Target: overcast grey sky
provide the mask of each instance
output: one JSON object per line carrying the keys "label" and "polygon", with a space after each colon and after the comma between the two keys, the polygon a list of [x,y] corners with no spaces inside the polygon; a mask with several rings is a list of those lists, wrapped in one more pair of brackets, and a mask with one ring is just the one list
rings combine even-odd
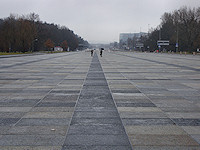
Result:
{"label": "overcast grey sky", "polygon": [[74,32],[90,42],[91,43],[107,43],[119,40],[119,33],[141,32],[139,31],[148,32],[148,26],[151,28],[155,28],[160,22],[160,18],[164,12],[170,12],[181,7],[181,6],[200,7],[200,0],[0,0],[0,18],[8,17],[12,13],[21,15],[24,14],[28,14],[34,12],[40,16],[41,21],[45,21],[49,23],[53,23],[63,25],[74,31]]}

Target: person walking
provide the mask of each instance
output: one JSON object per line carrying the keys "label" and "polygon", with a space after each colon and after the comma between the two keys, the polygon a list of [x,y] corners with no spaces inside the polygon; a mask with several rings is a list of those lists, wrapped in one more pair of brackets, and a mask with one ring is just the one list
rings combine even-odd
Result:
{"label": "person walking", "polygon": [[101,48],[100,53],[101,58],[102,57],[103,51],[105,49]]}
{"label": "person walking", "polygon": [[91,50],[91,56],[93,56],[93,54],[94,50]]}

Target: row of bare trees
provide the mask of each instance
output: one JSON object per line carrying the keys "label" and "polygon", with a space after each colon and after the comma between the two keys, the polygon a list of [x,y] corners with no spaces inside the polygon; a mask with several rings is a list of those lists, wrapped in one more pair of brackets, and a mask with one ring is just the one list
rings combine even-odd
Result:
{"label": "row of bare trees", "polygon": [[166,49],[174,51],[187,51],[192,52],[197,50],[197,48],[200,48],[200,7],[196,8],[189,8],[185,6],[177,10],[176,10],[170,13],[164,13],[161,18],[161,24],[155,29],[150,33],[148,37],[142,37],[141,39],[145,44],[145,46],[150,48],[150,50],[153,50],[158,49],[157,42],[159,40],[168,40],[170,41],[170,45],[165,47]]}
{"label": "row of bare trees", "polygon": [[89,45],[88,42],[83,39],[74,33],[66,27],[53,24],[44,23],[40,21],[39,15],[35,14],[36,13],[32,13],[28,15],[17,16],[19,15],[11,15],[8,17],[4,19],[0,19],[0,51],[5,52],[26,52],[30,51],[47,50],[51,49],[55,46],[61,46],[65,51],[69,46],[71,50],[75,50],[77,48],[79,44],[82,44]]}

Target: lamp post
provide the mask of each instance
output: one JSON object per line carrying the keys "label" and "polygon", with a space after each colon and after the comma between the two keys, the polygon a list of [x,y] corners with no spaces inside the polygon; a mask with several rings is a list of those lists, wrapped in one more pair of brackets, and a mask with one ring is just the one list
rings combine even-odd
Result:
{"label": "lamp post", "polygon": [[34,52],[34,44],[37,40],[38,42],[38,39],[34,39],[32,42],[32,52]]}
{"label": "lamp post", "polygon": [[[162,27],[160,25],[159,36],[159,42],[161,39],[161,31]],[[159,53],[160,51],[161,45],[159,43],[158,48],[159,46]],[[160,17],[160,19],[161,19],[161,18]]]}
{"label": "lamp post", "polygon": [[177,24],[176,37],[176,53],[178,53],[178,26]]}
{"label": "lamp post", "polygon": [[[159,34],[159,42],[161,39],[161,29],[160,27]],[[158,48],[159,46],[159,53],[160,51],[161,45],[159,43]]]}

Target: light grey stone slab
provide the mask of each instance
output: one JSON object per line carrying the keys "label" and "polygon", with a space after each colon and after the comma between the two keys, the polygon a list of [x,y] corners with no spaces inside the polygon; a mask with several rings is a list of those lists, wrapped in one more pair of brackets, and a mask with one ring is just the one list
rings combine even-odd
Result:
{"label": "light grey stone slab", "polygon": [[1,107],[0,112],[26,112],[30,111],[32,107]]}
{"label": "light grey stone slab", "polygon": [[136,146],[138,145],[139,146],[143,145],[150,146],[182,146],[199,146],[199,144],[197,142],[187,135],[131,135],[133,136],[129,136],[131,143]]}
{"label": "light grey stone slab", "polygon": [[200,146],[200,135],[198,134],[193,134],[195,135],[191,135],[194,140],[199,143]]}
{"label": "light grey stone slab", "polygon": [[119,112],[120,116],[122,119],[128,118],[132,119],[130,118],[142,118],[140,119],[144,118],[142,119],[149,118],[158,118],[156,119],[163,118],[168,118],[168,117],[165,113],[161,112]]}
{"label": "light grey stone slab", "polygon": [[200,126],[181,126],[187,133],[191,135],[193,134],[196,135],[194,134],[200,135]]}
{"label": "light grey stone slab", "polygon": [[31,109],[31,111],[36,112],[73,112],[74,111],[74,107],[33,107],[35,108]]}
{"label": "light grey stone slab", "polygon": [[29,112],[22,118],[71,118],[73,112]]}
{"label": "light grey stone slab", "polygon": [[181,127],[174,125],[155,125],[153,126],[125,126],[126,131],[128,135],[137,135],[135,134],[140,135],[187,135],[187,134]]}
{"label": "light grey stone slab", "polygon": [[61,150],[62,146],[0,146],[0,149],[5,150]]}
{"label": "light grey stone slab", "polygon": [[63,141],[64,143],[64,137],[66,136],[56,135],[3,135],[0,141],[0,145],[3,146],[57,146],[62,145]]}
{"label": "light grey stone slab", "polygon": [[160,108],[154,107],[118,107],[118,111],[121,112],[160,112],[161,113],[162,112]]}
{"label": "light grey stone slab", "polygon": [[69,125],[71,119],[69,118],[23,118],[15,125],[18,126],[62,126]]}
{"label": "light grey stone slab", "polygon": [[68,128],[68,126],[13,126],[13,127],[9,129],[8,134],[21,135],[60,135],[65,136]]}
{"label": "light grey stone slab", "polygon": [[127,126],[135,126],[133,125],[140,126],[138,125],[142,126],[146,126],[157,125],[175,125],[174,121],[173,123],[169,118],[123,118],[122,120],[124,125]]}
{"label": "light grey stone slab", "polygon": [[198,150],[199,148],[199,146],[133,146],[133,149],[136,150]]}

